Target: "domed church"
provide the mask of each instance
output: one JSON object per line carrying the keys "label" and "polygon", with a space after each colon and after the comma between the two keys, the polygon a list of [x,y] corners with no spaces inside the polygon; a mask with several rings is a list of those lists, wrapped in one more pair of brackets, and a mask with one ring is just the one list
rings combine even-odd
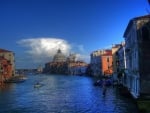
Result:
{"label": "domed church", "polygon": [[62,54],[61,50],[59,48],[57,52],[54,56],[53,61],[54,62],[65,62],[66,60],[66,56]]}
{"label": "domed church", "polygon": [[51,62],[49,62],[45,64],[44,73],[59,74],[68,74],[66,75],[70,74],[72,75],[73,73],[73,75],[77,74],[80,75],[84,73],[85,73],[85,72],[87,65],[87,64],[81,61],[76,61],[76,55],[74,54],[70,54],[68,57],[63,54],[59,48],[57,52],[54,56],[53,59],[53,61]]}

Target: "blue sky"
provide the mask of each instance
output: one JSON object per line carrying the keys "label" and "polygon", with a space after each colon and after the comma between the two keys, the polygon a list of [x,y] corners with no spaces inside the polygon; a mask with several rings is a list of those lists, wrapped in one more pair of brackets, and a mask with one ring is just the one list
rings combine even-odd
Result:
{"label": "blue sky", "polygon": [[79,58],[88,62],[89,62],[90,54],[91,52],[100,49],[110,48],[112,44],[120,43],[123,39],[123,34],[125,30],[130,19],[135,17],[144,15],[148,14],[147,10],[150,10],[147,0],[0,0],[0,48],[8,49],[14,52],[16,59],[16,68],[34,68],[41,64],[43,65],[46,62],[51,61],[52,57],[58,48],[61,48],[65,54],[73,53],[77,53]]}

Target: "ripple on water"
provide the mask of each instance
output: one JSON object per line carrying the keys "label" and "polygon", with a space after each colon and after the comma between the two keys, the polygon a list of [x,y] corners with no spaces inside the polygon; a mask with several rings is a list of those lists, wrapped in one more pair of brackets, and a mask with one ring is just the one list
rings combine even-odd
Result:
{"label": "ripple on water", "polygon": [[[0,91],[0,99],[3,101],[0,101],[0,113],[132,113],[129,111],[135,111],[134,113],[136,113],[136,107],[132,101],[124,98],[117,93],[115,88],[110,87],[108,88],[105,96],[102,95],[102,88],[93,86],[93,82],[92,78],[87,77],[73,76],[67,76],[48,75],[34,76],[30,75],[32,76],[28,76],[28,80],[23,83],[19,84],[13,84],[12,83],[11,88],[7,89],[7,87],[5,91]],[[33,86],[37,81],[42,82],[43,86],[39,88],[34,88]]]}

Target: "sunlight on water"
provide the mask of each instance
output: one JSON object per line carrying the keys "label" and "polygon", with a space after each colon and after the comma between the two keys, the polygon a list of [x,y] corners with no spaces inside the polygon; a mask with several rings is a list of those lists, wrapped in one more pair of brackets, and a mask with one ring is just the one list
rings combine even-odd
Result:
{"label": "sunlight on water", "polygon": [[[22,83],[18,84],[7,84],[4,88],[0,90],[0,113],[133,113],[131,112],[137,113],[136,107],[133,102],[126,98],[121,97],[117,92],[117,88],[110,87],[108,88],[105,96],[103,96],[101,91],[101,87],[97,87],[93,86],[93,82],[92,78],[86,77],[75,76],[53,75],[30,75],[29,77],[28,75],[28,80]],[[34,85],[37,81],[44,85],[40,86],[42,87],[34,88]]]}

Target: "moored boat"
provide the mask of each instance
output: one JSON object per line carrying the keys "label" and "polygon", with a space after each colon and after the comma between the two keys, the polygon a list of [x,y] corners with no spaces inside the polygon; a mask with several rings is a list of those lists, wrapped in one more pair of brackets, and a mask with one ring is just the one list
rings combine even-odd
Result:
{"label": "moored boat", "polygon": [[14,76],[9,79],[8,79],[3,82],[8,83],[17,83],[24,82],[27,78],[27,77],[20,75],[22,76]]}
{"label": "moored boat", "polygon": [[104,83],[104,81],[106,86],[111,86],[113,84],[112,80],[108,79],[104,80],[106,81],[101,80],[97,80],[94,84],[94,86],[102,86]]}

